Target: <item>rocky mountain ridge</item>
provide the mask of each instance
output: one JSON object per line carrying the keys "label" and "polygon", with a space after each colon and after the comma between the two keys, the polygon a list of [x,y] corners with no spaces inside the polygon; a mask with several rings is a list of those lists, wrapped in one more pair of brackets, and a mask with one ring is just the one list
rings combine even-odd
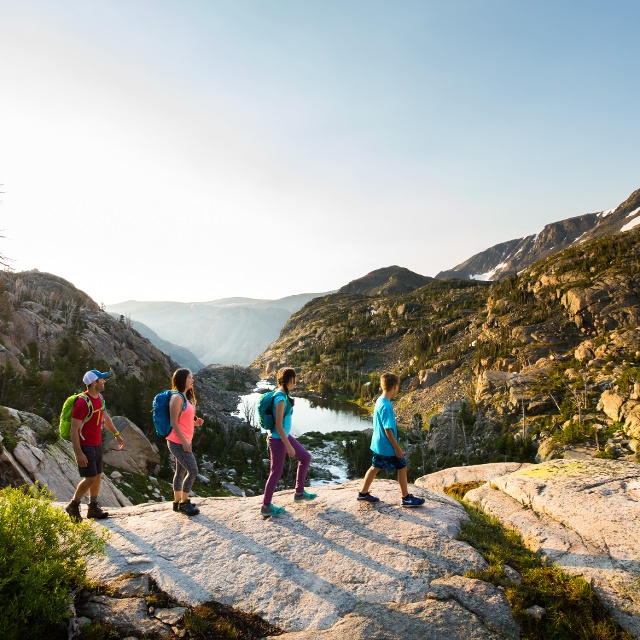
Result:
{"label": "rocky mountain ridge", "polygon": [[568,248],[584,242],[630,229],[640,222],[640,189],[633,192],[625,201],[609,211],[585,214],[545,225],[540,233],[500,243],[473,256],[459,265],[439,273],[434,277],[438,279],[457,278],[487,280],[498,280],[521,271],[536,262]]}
{"label": "rocky mountain ridge", "polygon": [[[434,469],[466,462],[488,462],[504,456],[531,460],[540,446],[544,457],[567,454],[571,447],[586,445],[586,455],[635,456],[634,398],[633,383],[640,381],[640,228],[580,244],[532,265],[521,274],[495,284],[458,280],[432,282],[409,293],[391,296],[332,295],[314,300],[289,319],[277,341],[254,364],[270,371],[285,363],[299,369],[299,381],[308,392],[329,395],[341,394],[369,405],[377,395],[377,375],[385,370],[393,370],[403,380],[395,410],[415,441],[416,464]],[[624,409],[615,417],[605,411],[608,388],[617,392]]]}
{"label": "rocky mountain ridge", "polygon": [[389,295],[407,293],[425,285],[434,279],[429,277],[420,275],[405,268],[395,265],[372,271],[364,276],[350,282],[339,289],[337,293],[342,294],[381,295]]}

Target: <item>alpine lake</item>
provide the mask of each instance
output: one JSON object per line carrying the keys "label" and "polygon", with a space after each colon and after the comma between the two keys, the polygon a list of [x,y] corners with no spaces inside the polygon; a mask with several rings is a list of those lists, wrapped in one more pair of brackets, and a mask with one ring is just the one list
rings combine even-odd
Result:
{"label": "alpine lake", "polygon": [[[343,401],[311,397],[299,397],[294,394],[295,405],[293,413],[291,434],[303,444],[313,456],[309,478],[310,485],[315,486],[345,483],[348,479],[347,463],[340,451],[343,447],[343,443],[357,432],[361,432],[372,427],[371,413],[355,404]],[[257,425],[257,404],[262,394],[275,387],[262,379],[251,393],[241,395],[236,413],[240,418],[247,419],[247,412],[252,422]]]}

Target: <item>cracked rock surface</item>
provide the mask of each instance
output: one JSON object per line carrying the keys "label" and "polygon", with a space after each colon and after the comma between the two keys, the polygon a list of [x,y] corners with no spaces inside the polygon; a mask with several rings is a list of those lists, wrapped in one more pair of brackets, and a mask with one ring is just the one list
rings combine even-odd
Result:
{"label": "cracked rock surface", "polygon": [[355,501],[360,481],[317,488],[318,499],[307,503],[293,503],[293,491],[276,492],[274,503],[287,509],[284,515],[264,520],[259,514],[261,497],[197,499],[200,515],[190,518],[172,511],[170,504],[154,503],[111,510],[113,517],[101,522],[111,530],[107,557],[91,559],[89,577],[104,582],[128,572],[148,572],[174,600],[193,605],[215,600],[258,615],[285,631],[284,639],[308,638],[311,630],[315,639],[403,638],[496,639],[520,637],[501,591],[488,584],[462,577],[465,571],[486,569],[486,561],[468,544],[454,539],[467,516],[462,506],[442,493],[410,487],[414,494],[427,498],[424,509],[401,508],[397,482],[376,479],[371,491],[382,500],[376,505]]}

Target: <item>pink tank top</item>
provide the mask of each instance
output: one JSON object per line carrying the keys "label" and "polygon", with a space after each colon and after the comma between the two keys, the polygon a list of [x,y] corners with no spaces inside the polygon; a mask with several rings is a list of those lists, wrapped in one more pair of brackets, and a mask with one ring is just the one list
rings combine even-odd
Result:
{"label": "pink tank top", "polygon": [[[189,400],[185,409],[178,418],[177,422],[183,435],[188,442],[192,441],[194,431],[195,407]],[[172,428],[170,433],[167,437],[168,440],[178,444],[183,444]]]}

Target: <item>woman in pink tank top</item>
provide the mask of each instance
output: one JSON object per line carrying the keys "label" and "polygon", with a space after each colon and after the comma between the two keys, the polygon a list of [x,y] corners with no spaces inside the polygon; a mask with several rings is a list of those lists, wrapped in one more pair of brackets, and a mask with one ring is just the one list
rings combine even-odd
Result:
{"label": "woman in pink tank top", "polygon": [[177,392],[170,398],[169,411],[172,429],[167,438],[167,445],[176,462],[175,472],[173,482],[174,497],[173,510],[189,516],[198,515],[199,509],[189,501],[189,493],[198,474],[197,462],[192,451],[192,441],[195,427],[203,424],[204,420],[196,416],[196,399],[193,387],[194,377],[190,370],[181,368],[175,371],[172,378],[172,389]]}

